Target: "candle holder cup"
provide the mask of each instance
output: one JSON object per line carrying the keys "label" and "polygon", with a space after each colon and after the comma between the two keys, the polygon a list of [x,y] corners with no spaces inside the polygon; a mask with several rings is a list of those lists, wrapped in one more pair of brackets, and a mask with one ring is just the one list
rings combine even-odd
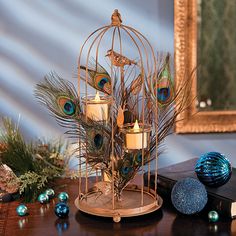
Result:
{"label": "candle holder cup", "polygon": [[150,143],[150,138],[151,126],[152,125],[139,123],[139,129],[134,129],[134,125],[136,125],[132,123],[128,123],[124,125],[123,125],[120,130],[124,135],[124,142],[126,151],[130,151],[144,149],[142,148],[147,149]]}
{"label": "candle holder cup", "polygon": [[82,102],[84,105],[84,114],[87,114],[87,117],[93,120],[98,121],[108,121],[108,120],[110,116],[110,106],[112,102],[112,97],[108,95],[101,95],[99,96],[99,100],[96,100],[94,95],[89,95],[86,97],[87,96],[82,97]]}

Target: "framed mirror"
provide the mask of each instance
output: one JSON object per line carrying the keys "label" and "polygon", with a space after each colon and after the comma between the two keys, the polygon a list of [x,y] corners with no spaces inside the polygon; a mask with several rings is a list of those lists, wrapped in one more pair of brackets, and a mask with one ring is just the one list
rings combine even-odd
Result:
{"label": "framed mirror", "polygon": [[195,98],[196,102],[192,102],[190,106],[180,116],[181,121],[177,123],[175,129],[176,133],[199,133],[222,132],[232,132],[236,131],[236,33],[235,29],[236,15],[236,2],[229,0],[174,0],[174,22],[175,66],[175,83],[178,88],[184,83],[184,80],[193,78],[191,93],[188,99],[191,101]]}

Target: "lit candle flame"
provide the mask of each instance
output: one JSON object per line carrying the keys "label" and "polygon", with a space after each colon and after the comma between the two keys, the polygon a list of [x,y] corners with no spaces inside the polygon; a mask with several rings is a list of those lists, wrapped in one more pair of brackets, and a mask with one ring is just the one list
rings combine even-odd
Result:
{"label": "lit candle flame", "polygon": [[140,128],[137,120],[136,119],[133,129],[134,131],[138,131]]}
{"label": "lit candle flame", "polygon": [[97,90],[96,95],[94,100],[96,101],[100,101],[100,99],[99,92]]}

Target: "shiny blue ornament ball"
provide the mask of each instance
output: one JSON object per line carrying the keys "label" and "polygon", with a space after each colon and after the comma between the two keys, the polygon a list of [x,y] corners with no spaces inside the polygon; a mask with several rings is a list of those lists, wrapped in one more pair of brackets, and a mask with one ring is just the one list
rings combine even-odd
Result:
{"label": "shiny blue ornament ball", "polygon": [[58,198],[60,202],[67,202],[69,199],[69,195],[65,192],[61,192],[60,194],[59,192]]}
{"label": "shiny blue ornament ball", "polygon": [[67,204],[63,202],[59,202],[61,203],[56,204],[54,211],[56,215],[60,218],[64,218],[68,216],[69,212],[69,208]]}
{"label": "shiny blue ornament ball", "polygon": [[231,165],[229,161],[224,155],[217,152],[208,152],[200,157],[197,162],[195,167],[195,171],[199,180],[204,184],[210,187],[218,187],[223,185],[228,182],[230,178],[232,173],[232,169]]}
{"label": "shiny blue ornament ball", "polygon": [[177,182],[174,186],[171,193],[171,200],[175,208],[180,212],[184,214],[190,215],[193,214],[200,212],[205,206],[207,202],[207,192],[204,185],[199,181],[197,179],[191,178],[186,178]]}
{"label": "shiny blue ornament ball", "polygon": [[50,198],[48,199],[52,199],[55,195],[55,193],[53,189],[47,189],[45,192],[45,194]]}
{"label": "shiny blue ornament ball", "polygon": [[47,194],[43,193],[38,196],[38,201],[42,204],[48,203],[49,202],[49,198]]}
{"label": "shiny blue ornament ball", "polygon": [[219,214],[215,211],[210,211],[208,214],[209,223],[210,222],[217,222],[219,219]]}
{"label": "shiny blue ornament ball", "polygon": [[17,211],[18,216],[24,216],[28,214],[28,208],[23,204],[19,205],[16,209],[16,213]]}

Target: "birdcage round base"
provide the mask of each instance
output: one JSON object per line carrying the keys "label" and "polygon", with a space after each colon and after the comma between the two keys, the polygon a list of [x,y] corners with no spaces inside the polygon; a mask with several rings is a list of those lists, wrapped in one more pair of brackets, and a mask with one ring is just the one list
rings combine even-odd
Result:
{"label": "birdcage round base", "polygon": [[115,222],[119,222],[122,217],[130,217],[143,215],[148,214],[157,210],[162,206],[163,202],[162,198],[159,196],[156,197],[154,191],[150,189],[144,188],[143,197],[143,204],[141,207],[141,190],[138,186],[134,185],[133,186],[129,186],[124,189],[122,193],[122,201],[115,201],[115,209],[112,208],[112,199],[110,195],[108,196],[102,195],[98,192],[91,192],[87,193],[84,197],[79,198],[79,197],[75,200],[75,204],[78,209],[83,212],[93,215],[104,217],[112,217]]}

